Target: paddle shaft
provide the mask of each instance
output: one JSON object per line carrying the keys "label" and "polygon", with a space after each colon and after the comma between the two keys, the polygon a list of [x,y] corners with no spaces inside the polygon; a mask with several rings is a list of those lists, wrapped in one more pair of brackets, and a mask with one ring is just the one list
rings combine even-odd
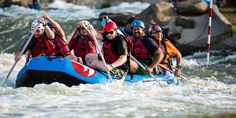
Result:
{"label": "paddle shaft", "polygon": [[74,32],[70,40],[74,39],[75,36],[78,30],[78,27],[77,27]]}
{"label": "paddle shaft", "polygon": [[[171,70],[170,69],[159,64],[159,67],[163,68],[172,73],[175,73],[175,71]],[[182,76],[179,76],[185,80],[187,80],[186,77]]]}
{"label": "paddle shaft", "polygon": [[[146,70],[146,68],[137,60],[130,54],[130,57],[137,63],[139,64],[137,65],[140,65],[142,69]],[[149,75],[156,80],[161,87],[162,87],[162,86],[157,78],[152,74]]]}
{"label": "paddle shaft", "polygon": [[4,87],[5,84],[11,73],[16,65],[18,61],[19,60],[15,61],[9,72],[3,82],[1,86]]}
{"label": "paddle shaft", "polygon": [[33,36],[38,28],[39,24],[34,28],[34,29],[30,36],[27,40],[23,47],[18,56],[19,57],[15,62],[11,68],[9,72],[4,80],[2,84],[2,88],[4,86],[10,75],[13,70],[18,62],[21,58],[24,52],[31,40]]}
{"label": "paddle shaft", "polygon": [[97,48],[99,52],[100,58],[101,56],[102,61],[106,67],[107,69],[107,71],[106,71],[108,75],[108,77],[111,83],[112,83],[112,78],[110,74],[110,71],[108,69],[108,65],[107,65],[103,55],[100,48],[94,33],[93,32],[89,32],[92,34],[92,37],[95,42],[97,46]]}

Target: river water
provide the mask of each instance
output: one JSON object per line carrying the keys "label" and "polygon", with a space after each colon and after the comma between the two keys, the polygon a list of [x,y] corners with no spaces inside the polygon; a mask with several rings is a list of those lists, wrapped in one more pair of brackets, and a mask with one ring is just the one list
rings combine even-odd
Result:
{"label": "river water", "polygon": [[[151,82],[143,83],[139,82],[128,86],[115,83],[104,85],[90,85],[88,84],[70,87],[70,88],[58,83],[54,83],[51,85],[37,85],[33,88],[21,88],[15,89],[14,87],[16,76],[19,71],[24,65],[26,59],[22,58],[13,71],[5,87],[0,87],[0,117],[62,117],[79,117],[83,118],[102,117],[134,117],[138,118],[149,117],[172,118],[204,117],[207,116],[212,117],[219,116],[236,117],[236,52],[216,50],[212,52],[209,65],[206,66],[206,52],[197,52],[191,55],[184,57],[182,70],[186,79],[181,79],[183,85],[179,86],[170,86],[160,87],[157,82]],[[68,39],[69,39],[77,21],[79,20],[97,18],[100,13],[105,11],[128,12],[138,13],[150,5],[147,3],[135,3],[131,4],[125,3],[106,9],[96,9],[83,6],[77,6],[65,3],[59,0],[49,5],[55,7],[60,8],[47,11],[38,11],[27,9],[22,7],[14,6],[4,9],[0,9],[0,80],[1,84],[14,62],[14,51],[18,50],[19,46],[24,38],[28,35],[32,19],[38,18],[45,13],[57,20],[65,31]],[[94,20],[93,24],[97,25]]]}

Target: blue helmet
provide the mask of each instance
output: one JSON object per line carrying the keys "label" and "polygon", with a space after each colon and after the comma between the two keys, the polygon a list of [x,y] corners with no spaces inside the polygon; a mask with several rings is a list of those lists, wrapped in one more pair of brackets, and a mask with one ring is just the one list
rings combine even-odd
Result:
{"label": "blue helmet", "polygon": [[143,22],[144,21],[138,20],[134,20],[131,24],[131,26],[130,24],[131,29],[136,26],[139,27],[145,28],[145,26]]}
{"label": "blue helmet", "polygon": [[105,16],[102,18],[101,25],[103,27],[108,23],[112,21],[108,16]]}

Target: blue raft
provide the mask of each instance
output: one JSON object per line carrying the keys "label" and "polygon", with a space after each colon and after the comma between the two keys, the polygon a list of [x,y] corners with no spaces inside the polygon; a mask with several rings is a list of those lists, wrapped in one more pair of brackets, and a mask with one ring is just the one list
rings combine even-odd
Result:
{"label": "blue raft", "polygon": [[[109,80],[107,74],[103,72],[95,70],[91,68],[72,60],[65,58],[46,56],[41,56],[33,58],[20,70],[20,71],[17,76],[16,83],[16,87],[32,87],[37,84],[50,84],[54,82],[58,82],[70,87],[71,86],[82,84],[102,84],[109,83]],[[140,81],[153,81],[154,79],[147,75],[127,75],[124,81],[125,84],[129,84],[134,83]],[[179,85],[178,81],[175,78],[173,74],[167,74],[165,75],[155,75],[156,77],[157,78],[163,81],[166,81],[168,84]],[[116,78],[111,78],[114,79]]]}

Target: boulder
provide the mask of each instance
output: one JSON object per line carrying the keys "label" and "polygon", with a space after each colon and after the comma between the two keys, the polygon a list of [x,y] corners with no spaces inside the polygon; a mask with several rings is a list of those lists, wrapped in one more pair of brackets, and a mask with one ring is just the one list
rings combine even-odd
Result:
{"label": "boulder", "polygon": [[176,18],[176,23],[175,21],[176,26],[182,26],[184,28],[194,28],[195,25],[195,21],[192,19],[187,17],[181,16],[180,16]]}
{"label": "boulder", "polygon": [[181,33],[182,35],[183,28],[179,26],[175,26],[177,27],[173,27],[171,31],[172,32],[167,33],[169,34],[169,38],[176,42],[178,40],[181,38]]}
{"label": "boulder", "polygon": [[[208,23],[209,15],[207,14],[203,14],[203,15],[191,17],[196,21],[195,28],[193,29],[188,29],[184,28],[180,39],[175,42],[177,42],[177,46],[178,48],[184,55],[192,53],[193,51],[202,50],[207,50],[208,30]],[[233,36],[231,34],[232,25],[219,11],[217,6],[214,5],[213,8],[212,28],[211,37],[211,45],[215,45],[216,48],[214,49],[217,49],[217,47],[223,47],[221,46],[225,40]]]}
{"label": "boulder", "polygon": [[111,19],[119,26],[125,26],[131,22],[136,14],[131,13],[127,12],[118,13],[108,12],[104,12],[99,15],[99,20],[103,19],[102,18],[102,17],[107,16]]}
{"label": "boulder", "polygon": [[208,10],[208,6],[206,2],[203,1],[205,0],[186,0],[188,1],[179,2],[178,1],[175,5],[176,12],[182,15],[187,15],[191,16],[200,15],[206,13]]}
{"label": "boulder", "polygon": [[135,19],[139,19],[143,21],[144,21],[145,24],[149,24],[150,20],[156,20],[157,24],[161,25],[162,26],[166,25],[177,16],[177,15],[174,10],[172,5],[170,3],[163,1],[159,1],[161,2],[152,3],[149,7],[144,10],[139,14],[136,17],[135,15]]}
{"label": "boulder", "polygon": [[[165,28],[169,28],[168,37],[173,41],[174,41],[176,46],[180,51],[183,55],[186,55],[199,50],[207,50],[208,26],[209,14],[205,12],[200,13],[200,12],[193,11],[191,12],[198,13],[198,15],[186,16],[181,15],[176,13],[175,12],[169,3],[165,2],[158,2],[153,4],[152,4],[146,9],[136,16],[135,15],[135,19],[138,19],[143,20],[147,27],[147,24],[148,26],[150,20],[156,20],[158,24]],[[223,16],[221,12],[219,12],[218,7],[214,5],[213,7],[212,28],[211,44],[214,45],[219,45],[214,47],[223,47],[220,45],[225,44],[223,45],[235,44],[233,43],[222,43],[228,38],[232,37],[231,32],[232,24]],[[126,28],[129,32],[130,30],[129,25],[127,25]],[[195,0],[198,1],[200,0]]]}

